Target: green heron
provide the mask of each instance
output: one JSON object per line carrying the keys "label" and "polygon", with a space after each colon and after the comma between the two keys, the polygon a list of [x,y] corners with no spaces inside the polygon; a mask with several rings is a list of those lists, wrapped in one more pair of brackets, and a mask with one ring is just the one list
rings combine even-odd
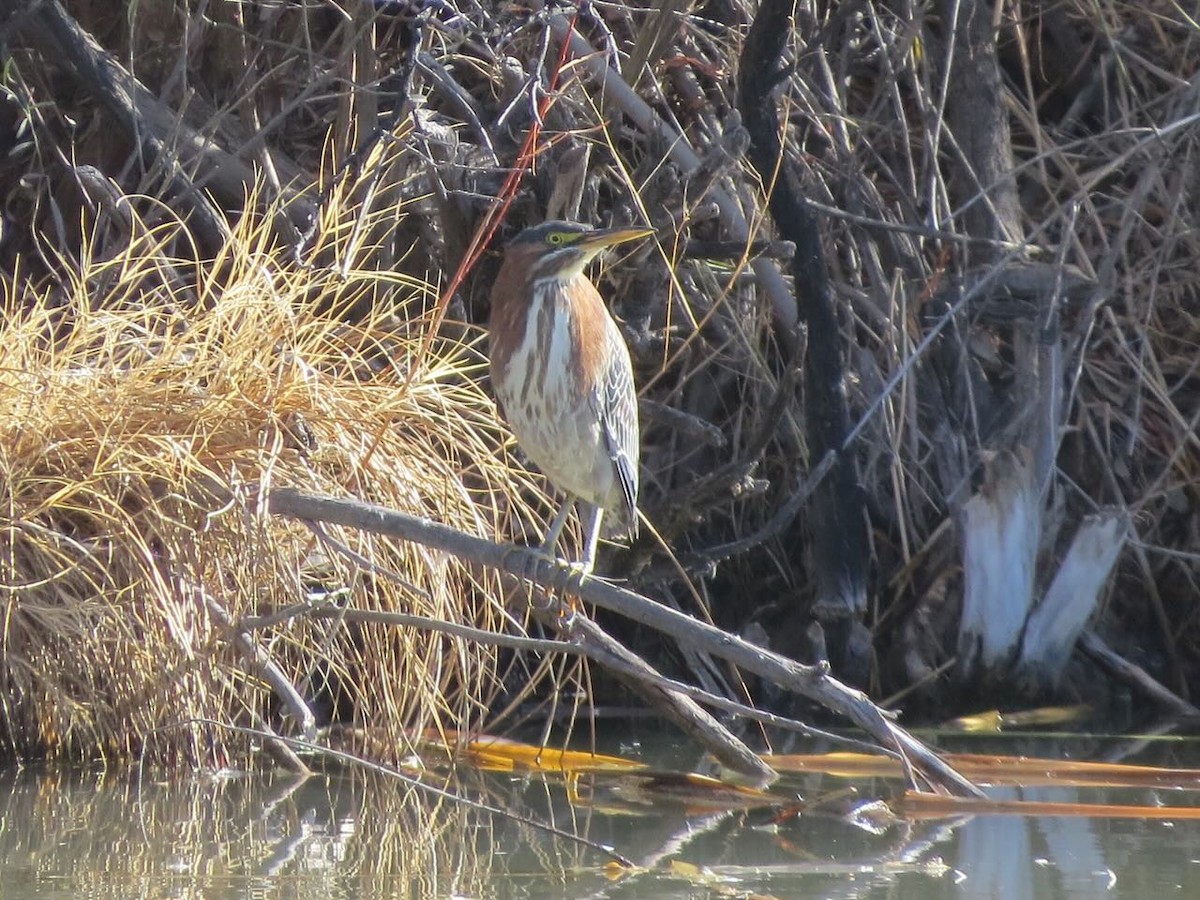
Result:
{"label": "green heron", "polygon": [[604,512],[615,513],[633,533],[637,524],[639,437],[637,401],[629,352],[596,287],[583,272],[586,265],[605,248],[653,234],[649,228],[596,229],[561,221],[551,221],[523,230],[507,245],[501,270],[491,289],[490,368],[495,394],[523,451],[566,496],[540,549],[551,557],[575,500],[580,501],[585,543],[580,567],[585,574],[592,570]]}

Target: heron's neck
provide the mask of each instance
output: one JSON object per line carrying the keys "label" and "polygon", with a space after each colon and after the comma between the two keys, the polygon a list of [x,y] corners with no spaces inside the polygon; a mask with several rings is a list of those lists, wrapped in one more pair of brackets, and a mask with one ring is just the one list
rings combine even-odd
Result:
{"label": "heron's neck", "polygon": [[564,291],[568,289],[576,278],[581,277],[577,274],[570,274],[557,272],[555,273],[533,278],[531,286],[534,292],[547,292]]}
{"label": "heron's neck", "polygon": [[575,278],[583,276],[585,268],[589,260],[580,254],[576,254],[566,259],[559,255],[558,257],[552,256],[535,262],[529,275],[531,282],[535,285],[544,280],[560,282],[566,284]]}

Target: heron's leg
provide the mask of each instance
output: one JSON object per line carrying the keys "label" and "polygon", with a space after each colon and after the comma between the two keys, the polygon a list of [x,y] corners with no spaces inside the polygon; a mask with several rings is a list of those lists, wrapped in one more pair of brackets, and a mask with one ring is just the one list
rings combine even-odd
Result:
{"label": "heron's leg", "polygon": [[576,501],[573,496],[567,494],[548,530],[540,549],[542,553],[552,558],[556,558],[556,546],[567,519]]}
{"label": "heron's leg", "polygon": [[582,500],[583,519],[581,523],[585,539],[583,555],[580,564],[583,574],[590,574],[593,569],[604,509],[598,506]]}

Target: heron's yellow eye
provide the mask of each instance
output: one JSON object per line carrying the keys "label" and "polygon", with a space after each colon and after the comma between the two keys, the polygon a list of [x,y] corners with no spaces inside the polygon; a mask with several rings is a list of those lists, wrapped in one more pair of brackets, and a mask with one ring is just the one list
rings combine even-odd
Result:
{"label": "heron's yellow eye", "polygon": [[561,245],[566,242],[567,238],[566,234],[559,232],[552,232],[547,237],[548,242],[553,245]]}

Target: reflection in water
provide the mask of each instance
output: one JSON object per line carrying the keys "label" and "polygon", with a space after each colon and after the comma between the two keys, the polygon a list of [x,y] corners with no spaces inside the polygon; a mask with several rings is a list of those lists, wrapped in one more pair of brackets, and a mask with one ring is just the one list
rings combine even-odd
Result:
{"label": "reflection in water", "polygon": [[320,776],[301,781],[285,775],[215,775],[164,781],[129,771],[119,775],[23,771],[0,774],[0,897],[262,897],[325,898],[439,893],[459,886],[465,894],[479,893],[489,869],[468,837],[481,830],[468,808],[431,803],[402,783],[378,776]]}
{"label": "reflection in water", "polygon": [[[843,781],[815,775],[789,782],[781,793],[837,800],[782,820],[769,810],[704,811],[670,799],[633,796],[618,780],[586,776],[568,792],[559,779],[469,772],[437,785],[475,801],[504,808],[617,849],[643,868],[614,881],[596,850],[548,834],[528,823],[432,797],[394,779],[363,772],[337,772],[301,780],[280,774],[249,773],[162,779],[132,771],[105,774],[27,769],[0,773],[0,898],[206,898],[507,897],[669,897],[770,895],[851,898],[1151,898],[1200,896],[1200,823],[973,816],[949,822],[907,823],[874,816],[854,820]],[[1079,798],[1094,802],[1154,803],[1154,792],[1108,792]],[[1013,799],[1071,800],[1068,791],[1041,788],[1009,793]],[[885,795],[890,786],[870,782],[858,785],[862,797]],[[1191,794],[1173,791],[1163,802],[1186,805]]]}

